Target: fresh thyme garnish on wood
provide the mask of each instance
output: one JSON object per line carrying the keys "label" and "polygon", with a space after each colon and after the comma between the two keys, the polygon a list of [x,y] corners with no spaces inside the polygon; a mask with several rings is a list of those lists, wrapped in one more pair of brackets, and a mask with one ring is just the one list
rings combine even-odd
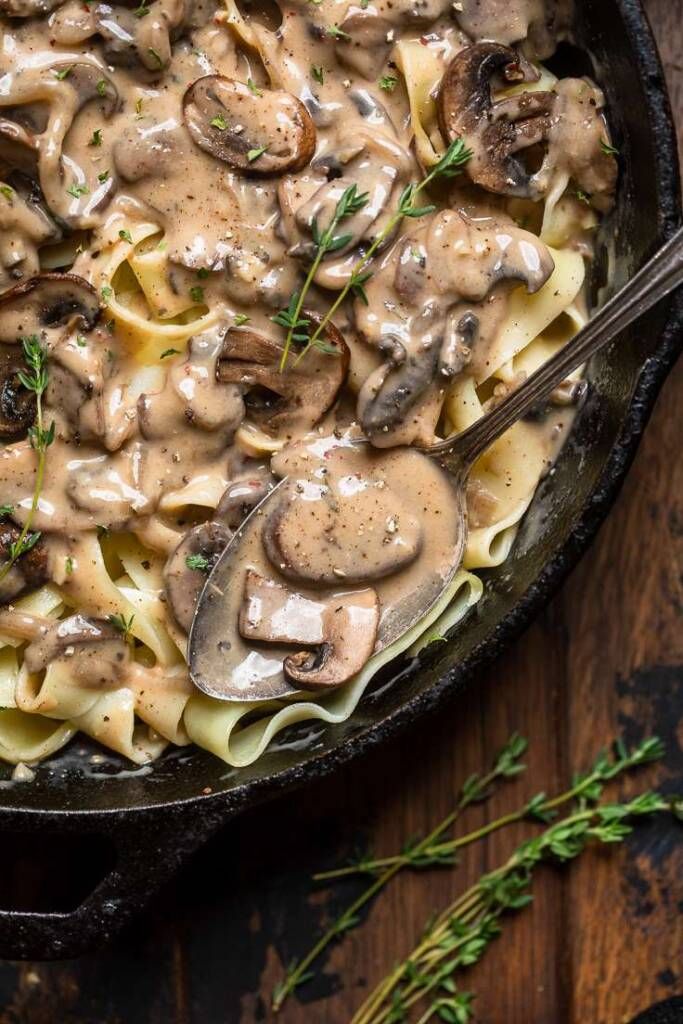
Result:
{"label": "fresh thyme garnish on wood", "polygon": [[411,844],[400,853],[386,858],[376,859],[365,858],[339,869],[318,873],[312,877],[317,881],[329,880],[360,874],[375,874],[395,865],[417,869],[457,863],[456,856],[458,850],[506,826],[526,819],[549,823],[557,816],[557,808],[573,800],[594,802],[600,799],[605,783],[626,771],[659,759],[664,755],[663,744],[656,738],[648,738],[629,752],[620,740],[615,744],[612,758],[605,751],[601,752],[590,771],[575,778],[570,789],[550,799],[540,791],[516,810],[468,834],[431,845]]}
{"label": "fresh thyme garnish on wood", "polygon": [[[327,227],[321,233],[315,220],[312,225],[312,235],[315,248],[315,255],[301,291],[293,293],[287,308],[272,318],[274,322],[288,331],[280,363],[280,372],[284,371],[292,344],[305,344],[305,352],[315,343],[310,339],[307,331],[311,320],[301,317],[304,301],[323,258],[328,253],[335,252],[347,245],[351,239],[351,235],[339,235],[335,234],[340,222],[356,213],[366,205],[368,197],[367,193],[358,193],[357,186],[353,184],[345,189],[335,208],[334,213]],[[321,332],[319,328],[315,332],[317,342]]]}
{"label": "fresh thyme garnish on wood", "polygon": [[460,137],[452,142],[444,154],[427,175],[420,182],[408,184],[401,193],[397,210],[389,219],[382,230],[375,238],[367,250],[358,260],[353,267],[348,281],[338,294],[330,309],[325,314],[306,345],[296,359],[296,364],[304,357],[310,348],[315,346],[326,327],[350,292],[367,303],[363,284],[371,277],[368,267],[377,251],[404,217],[419,218],[433,212],[437,208],[431,204],[420,207],[415,204],[417,197],[429,184],[440,178],[451,178],[457,176],[472,154]]}
{"label": "fresh thyme garnish on wood", "polygon": [[29,441],[38,458],[32,502],[19,536],[15,542],[10,545],[9,558],[0,568],[0,580],[5,578],[16,561],[35,546],[41,535],[39,531],[31,532],[31,525],[38,506],[44,478],[47,448],[53,443],[55,435],[54,420],[46,430],[44,425],[42,399],[48,384],[47,355],[37,336],[33,335],[22,340],[23,352],[27,370],[17,372],[22,386],[33,393],[36,399],[36,413],[35,422],[28,432]]}
{"label": "fresh thyme garnish on wood", "polygon": [[[327,880],[365,872],[377,876],[370,886],[345,909],[306,956],[292,964],[273,994],[273,1008],[276,1012],[295,989],[313,976],[309,969],[324,950],[358,923],[357,913],[403,868],[420,869],[457,865],[457,851],[506,826],[524,820],[550,825],[562,804],[574,803],[570,815],[521,847],[502,868],[482,880],[428,927],[425,943],[446,920],[452,923],[444,938],[442,931],[416,964],[414,954],[387,979],[366,1002],[353,1024],[385,1024],[407,1020],[407,1009],[429,992],[438,993],[426,1014],[418,1020],[423,1023],[435,1016],[441,1020],[470,1021],[470,1015],[448,1017],[448,1012],[469,1013],[470,995],[457,993],[451,974],[458,968],[475,962],[499,929],[495,919],[506,909],[516,909],[515,899],[500,906],[488,899],[500,878],[501,891],[516,889],[521,871],[524,883],[520,907],[530,900],[527,891],[533,865],[527,862],[534,851],[568,860],[561,853],[589,840],[616,841],[627,834],[623,818],[650,812],[643,809],[650,797],[626,810],[622,804],[597,805],[607,783],[627,771],[660,759],[665,751],[660,739],[649,737],[629,751],[619,739],[611,752],[601,752],[588,772],[576,775],[569,790],[549,799],[542,791],[525,801],[517,810],[471,832],[442,842],[442,838],[468,805],[490,798],[499,780],[516,777],[526,768],[520,760],[527,746],[526,740],[514,734],[487,775],[473,775],[464,783],[455,809],[421,841],[409,843],[400,853],[388,858],[364,858],[348,867],[315,875],[315,880]],[[672,809],[672,802],[655,795],[657,810]],[[381,1016],[367,1016],[369,1010],[382,1009]],[[673,810],[680,816],[683,810],[674,800]],[[426,969],[435,960],[436,975]],[[449,960],[440,954],[448,947]],[[418,976],[427,980],[417,985]]]}
{"label": "fresh thyme garnish on wood", "polygon": [[[493,791],[492,787],[503,779],[516,777],[525,770],[525,765],[520,760],[527,747],[527,741],[515,733],[497,756],[491,770],[483,775],[473,774],[464,782],[455,809],[433,830],[423,840],[412,847],[415,856],[419,856],[421,850],[431,847],[455,822],[463,810],[470,805],[489,798]],[[309,971],[310,966],[330,944],[358,923],[357,913],[367,903],[402,869],[404,863],[397,863],[390,866],[341,914],[305,957],[291,965],[284,980],[276,988],[273,994],[273,1010],[278,1011],[291,993],[312,976]],[[443,859],[443,864],[452,862]]]}
{"label": "fresh thyme garnish on wood", "polygon": [[[581,854],[591,841],[606,844],[620,843],[634,830],[628,819],[659,813],[672,813],[683,820],[683,800],[647,791],[624,803],[608,803],[576,811],[550,826],[539,835],[522,843],[499,868],[485,875],[438,916],[411,954],[380,983],[352,1018],[351,1024],[386,1024],[409,1020],[409,1011],[425,999],[429,1001],[417,1024],[424,1024],[433,1017],[464,1024],[471,1020],[472,994],[459,991],[454,978],[456,972],[477,962],[483,955],[492,940],[501,933],[500,919],[504,913],[522,909],[532,901],[531,889],[535,868],[544,861],[568,862]],[[451,1016],[441,1012],[449,1008]]]}

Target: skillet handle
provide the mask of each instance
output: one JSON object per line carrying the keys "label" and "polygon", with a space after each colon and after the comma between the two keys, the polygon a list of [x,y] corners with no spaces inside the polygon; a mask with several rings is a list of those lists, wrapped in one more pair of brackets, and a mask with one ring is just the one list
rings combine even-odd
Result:
{"label": "skillet handle", "polygon": [[[49,960],[75,957],[109,941],[140,911],[192,853],[209,838],[229,816],[225,814],[205,814],[195,806],[184,811],[178,808],[102,813],[81,813],[51,816],[40,812],[15,814],[3,826],[0,838],[6,856],[12,840],[2,834],[7,829],[30,840],[32,855],[35,848],[44,861],[47,874],[56,867],[51,861],[51,838],[68,836],[70,841],[102,839],[113,848],[114,862],[98,884],[75,909],[69,912],[0,910],[0,958],[16,960]],[[76,855],[70,869],[77,871],[83,862]]]}

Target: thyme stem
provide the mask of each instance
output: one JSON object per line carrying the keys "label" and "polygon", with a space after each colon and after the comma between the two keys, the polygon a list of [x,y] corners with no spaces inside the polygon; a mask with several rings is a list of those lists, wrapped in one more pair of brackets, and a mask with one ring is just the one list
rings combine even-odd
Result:
{"label": "thyme stem", "polygon": [[34,393],[36,397],[36,416],[34,425],[29,430],[30,443],[38,457],[34,487],[31,504],[18,538],[10,547],[9,557],[0,568],[0,582],[6,577],[17,560],[34,546],[40,538],[40,532],[30,533],[32,522],[38,507],[44,480],[47,448],[52,444],[55,434],[55,425],[53,421],[49,429],[44,430],[42,398],[48,384],[47,355],[37,336],[33,335],[22,340],[24,359],[29,372],[20,371],[18,375],[23,386]]}
{"label": "thyme stem", "polygon": [[373,241],[366,252],[355,262],[348,280],[316,328],[308,343],[296,358],[294,365],[297,365],[319,338],[322,333],[350,292],[362,289],[363,282],[368,279],[367,267],[382,244],[391,234],[404,217],[418,217],[434,211],[435,207],[431,206],[420,208],[414,207],[414,200],[431,182],[440,177],[454,177],[470,158],[472,154],[466,147],[462,139],[458,138],[451,143],[443,156],[427,175],[420,182],[409,184],[402,192],[397,209]]}

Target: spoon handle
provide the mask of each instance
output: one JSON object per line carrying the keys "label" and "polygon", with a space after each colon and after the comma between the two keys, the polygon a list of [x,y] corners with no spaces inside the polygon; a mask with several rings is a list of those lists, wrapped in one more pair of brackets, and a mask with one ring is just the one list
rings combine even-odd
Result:
{"label": "spoon handle", "polygon": [[466,471],[478,457],[486,449],[535,405],[566,379],[569,374],[610,342],[623,330],[683,282],[683,227],[672,237],[616,295],[612,297],[576,336],[491,411],[457,436],[426,449],[431,456],[448,456]]}

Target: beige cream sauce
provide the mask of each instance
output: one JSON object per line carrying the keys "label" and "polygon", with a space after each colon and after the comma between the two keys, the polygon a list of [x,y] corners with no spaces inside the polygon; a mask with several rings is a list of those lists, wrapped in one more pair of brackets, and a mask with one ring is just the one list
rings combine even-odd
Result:
{"label": "beige cream sauce", "polygon": [[[187,354],[167,359],[154,377],[142,379],[128,350],[103,326],[85,336],[48,336],[52,376],[45,417],[57,421],[57,439],[49,451],[49,468],[33,526],[60,539],[58,554],[94,526],[131,530],[151,547],[169,554],[184,529],[171,511],[204,480],[214,506],[228,483],[250,472],[249,450],[233,440],[245,414],[240,387],[216,382],[215,369],[224,331],[236,313],[250,315],[253,327],[274,334],[270,314],[285,304],[302,276],[299,255],[310,250],[312,216],[323,222],[347,183],[369,193],[368,206],[344,224],[348,245],[323,263],[315,283],[338,288],[349,276],[359,245],[382,229],[406,183],[420,175],[412,150],[407,103],[401,87],[387,93],[377,86],[378,75],[395,72],[386,63],[396,39],[427,33],[424,44],[439,47],[444,64],[466,41],[443,0],[382,0],[365,8],[344,2],[282,4],[282,27],[275,33],[255,21],[246,29],[257,34],[265,66],[230,33],[219,10],[179,0],[157,0],[139,20],[130,9],[69,0],[48,17],[17,22],[4,34],[0,59],[0,106],[37,136],[38,174],[45,197],[66,227],[29,208],[17,191],[1,213],[12,235],[1,250],[5,286],[37,269],[39,246],[72,230],[94,229],[114,238],[119,226],[152,220],[162,230],[169,261],[169,295],[189,293],[201,269],[206,306],[223,310],[221,326],[193,339]],[[536,286],[552,267],[540,242],[482,205],[479,217],[469,208],[436,214],[391,247],[369,291],[370,305],[353,311],[364,342],[349,336],[354,380],[362,367],[377,368],[388,335],[399,338],[410,358],[424,342],[425,310],[437,304],[444,379],[466,366],[459,339],[443,325],[474,305],[479,322],[480,347],[471,355],[477,365],[504,314],[508,283],[498,283],[506,268]],[[304,171],[278,180],[243,176],[194,145],[183,122],[181,100],[189,83],[212,72],[254,82],[277,117],[277,94],[269,94],[266,81],[299,97],[310,110],[317,132],[316,157]],[[395,597],[440,574],[453,544],[453,519],[438,471],[415,452],[385,456],[386,492],[378,503],[375,484],[362,496],[359,490],[335,526],[343,540],[342,573],[358,558],[376,562],[391,514],[387,494],[394,495],[400,524],[391,543],[408,551],[402,572],[374,581],[388,622]],[[25,441],[0,451],[3,500],[14,505],[20,523],[30,507],[37,458]],[[382,443],[422,440],[434,433],[442,391],[439,385],[426,390],[408,427],[398,426]],[[100,257],[86,248],[73,269],[88,279]],[[375,525],[352,537],[367,512],[364,500],[376,501]],[[311,306],[326,310],[330,297],[313,288]],[[353,38],[337,42],[325,33],[336,25]],[[287,472],[291,449],[276,460],[276,472]],[[105,97],[91,88],[100,77],[107,82]],[[357,464],[350,475],[363,481],[367,467]],[[261,550],[250,555],[263,569],[265,556]],[[312,66],[323,69],[323,84],[311,75]],[[396,315],[401,303],[408,307],[407,321]],[[75,87],[88,91],[90,97],[83,105]],[[236,614],[240,591],[233,587],[231,596]],[[53,71],[74,66],[61,81]],[[338,176],[327,182],[325,168],[332,166]],[[81,196],[67,195],[72,185],[82,186]],[[416,268],[404,265],[416,250]]]}

